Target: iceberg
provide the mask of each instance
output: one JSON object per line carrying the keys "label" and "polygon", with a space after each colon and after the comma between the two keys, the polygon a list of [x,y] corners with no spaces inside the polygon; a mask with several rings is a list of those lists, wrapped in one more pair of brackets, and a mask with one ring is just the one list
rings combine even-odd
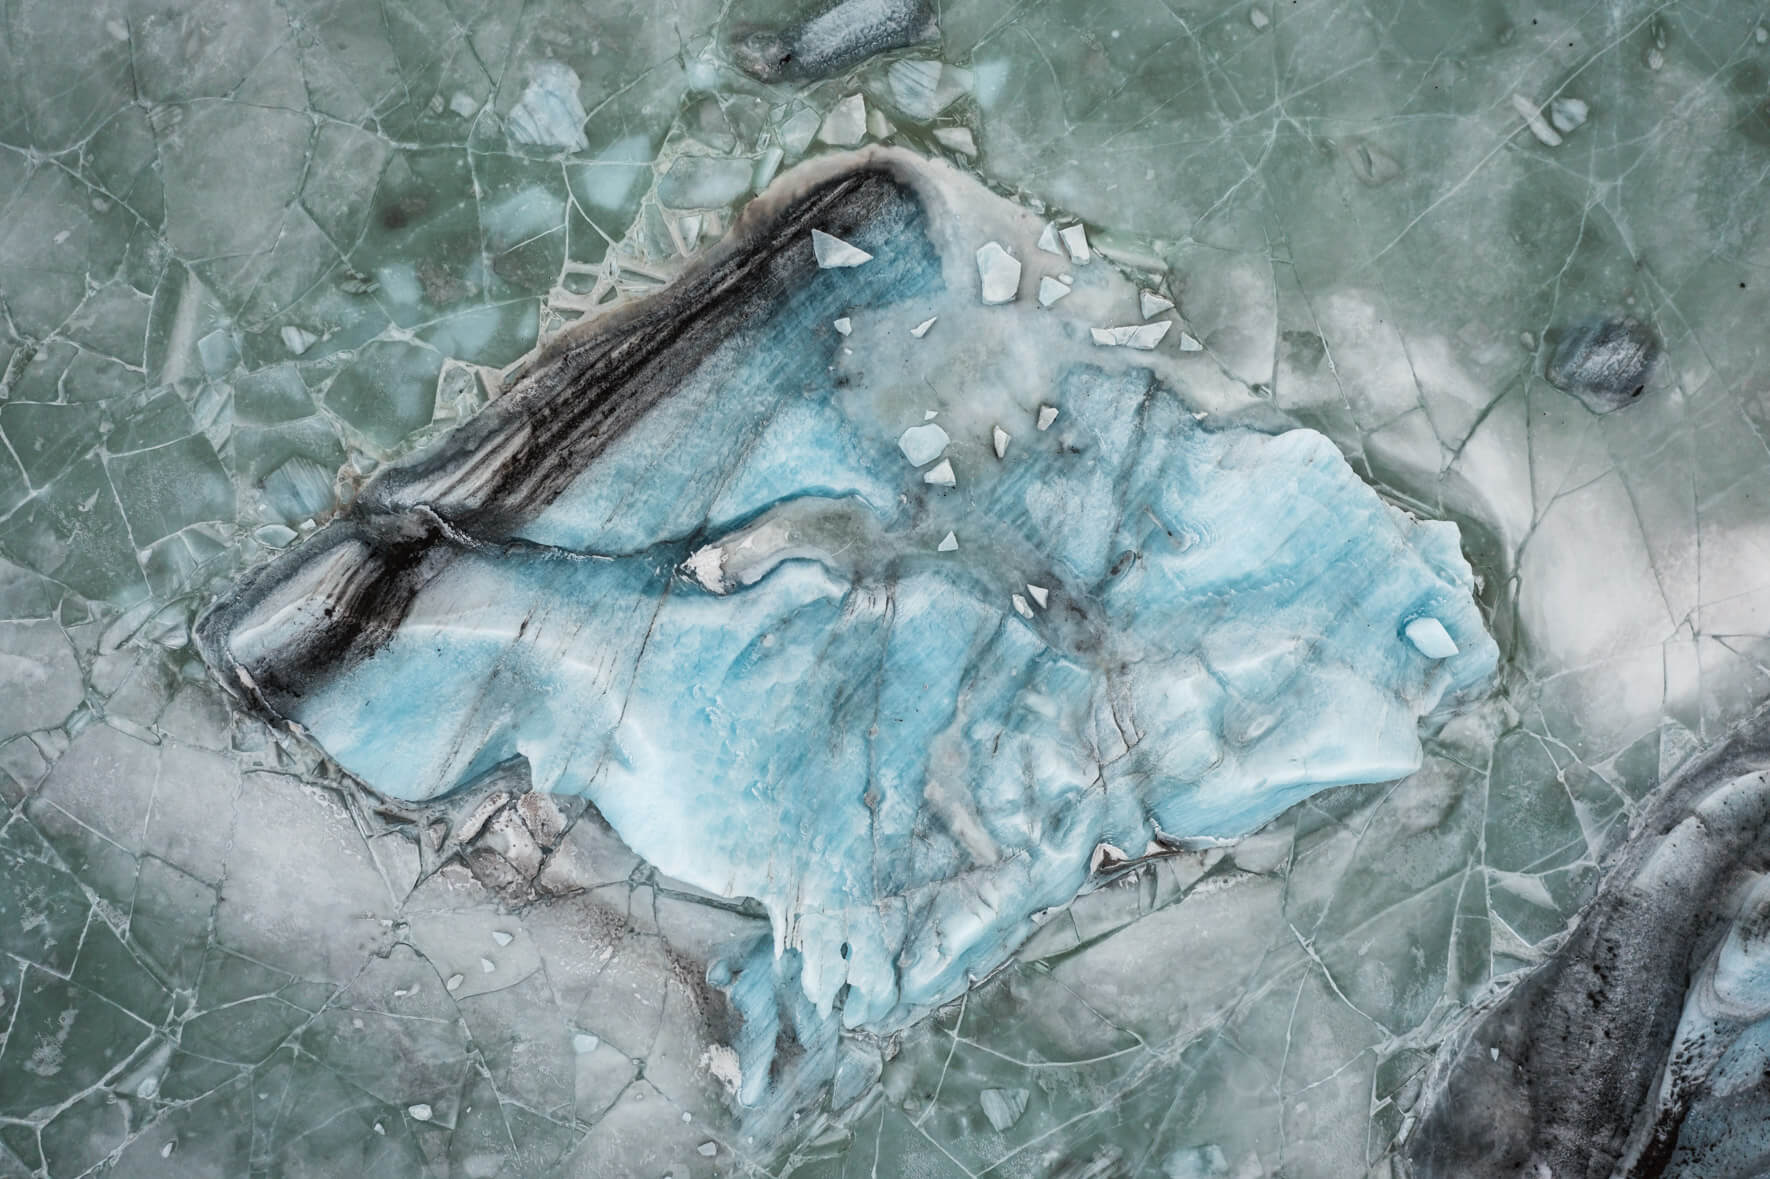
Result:
{"label": "iceberg", "polygon": [[[907,1026],[1000,966],[1046,916],[1132,856],[1165,854],[1190,839],[1240,837],[1324,788],[1403,777],[1420,764],[1420,721],[1453,697],[1480,691],[1497,663],[1453,523],[1420,520],[1379,498],[1320,433],[1253,422],[1262,404],[1244,389],[1189,381],[1160,354],[1093,349],[1087,324],[1052,309],[983,307],[975,297],[977,247],[989,239],[1031,250],[1041,224],[942,164],[874,148],[806,165],[778,179],[721,243],[671,286],[570,331],[477,418],[377,476],[339,517],[223,594],[197,626],[202,653],[231,692],[308,735],[373,791],[417,807],[473,790],[520,762],[536,790],[587,797],[638,855],[698,889],[762,902],[772,936],[732,951],[708,972],[742,1016],[736,1087],[744,1104],[769,1104],[792,1068],[831,1074],[839,1028],[885,1033]],[[813,246],[814,231],[871,255],[868,266],[829,269]],[[956,327],[908,347],[902,329],[934,313]],[[1423,651],[1414,621],[1432,618],[1447,642]],[[1114,276],[1099,291],[1134,307],[1137,287]],[[911,464],[941,454],[938,479]]]}

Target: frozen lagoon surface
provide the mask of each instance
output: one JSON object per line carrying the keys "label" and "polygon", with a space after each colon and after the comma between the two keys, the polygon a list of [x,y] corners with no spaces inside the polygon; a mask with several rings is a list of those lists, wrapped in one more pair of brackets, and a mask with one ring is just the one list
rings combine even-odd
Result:
{"label": "frozen lagoon surface", "polygon": [[[0,951],[0,1175],[1189,1176],[1502,1175],[1610,1161],[1621,1174],[1740,1177],[1764,1173],[1761,724],[1770,576],[1763,339],[1765,14],[1748,6],[1245,4],[916,2],[601,4],[110,3],[19,4],[0,33]],[[787,584],[918,584],[945,609],[915,658],[1002,678],[994,725],[1105,770],[1070,836],[976,823],[993,844],[925,841],[887,867],[974,920],[920,923],[965,937],[976,979],[911,977],[925,1002],[843,1029],[870,990],[785,888],[839,876],[841,856],[746,845],[727,862],[661,839],[640,858],[586,794],[537,790],[550,734],[505,730],[532,752],[494,764],[493,728],[437,706],[361,741],[466,734],[459,767],[392,760],[417,802],[345,772],[345,744],[227,692],[193,646],[193,622],[266,561],[365,528],[360,554],[436,552],[384,581],[457,618],[476,575],[508,619],[580,552],[599,552],[602,602],[702,604],[714,638],[765,635]],[[1457,615],[1365,601],[1336,566],[1286,610],[1348,599],[1381,630],[1352,681],[1398,703],[1393,738],[1362,729],[1340,764],[1405,776],[1320,790],[1239,839],[1266,811],[1211,811],[1171,773],[1132,781],[1133,758],[1207,713],[1160,700],[1117,760],[1084,702],[1184,679],[1116,669],[1088,635],[1215,667],[1219,617],[1143,626],[1152,565],[1241,551],[1151,524],[1118,581],[1061,552],[1079,505],[1128,504],[1139,464],[1201,471],[1191,511],[1283,461],[1192,467],[1219,447],[1315,439],[1327,459],[1308,484],[1401,591],[1417,573],[1462,587],[1428,539],[1454,521],[1498,670],[1431,712],[1433,666],[1460,680],[1482,657]],[[750,466],[701,450],[743,398],[620,400],[656,431],[672,401],[686,428],[621,478],[695,489],[670,521],[549,481],[546,512],[495,519],[436,483],[400,502],[388,475],[463,424],[482,430],[577,321],[610,323],[712,259],[741,210],[785,170],[860,141],[944,159],[997,195],[932,184],[924,271],[841,225],[874,259],[785,284],[756,306],[801,308],[804,384],[728,431],[777,448],[779,484],[700,486]],[[1126,481],[1033,511],[1012,478],[1059,488],[1116,444]],[[1204,728],[1233,753],[1274,751],[1298,736],[1239,704]],[[1017,917],[1006,886],[1034,852],[1069,871],[1054,907]],[[1189,417],[1115,443],[1113,404],[1173,401]],[[688,726],[603,761],[627,774],[708,742]],[[695,362],[734,363],[694,332],[740,304],[703,296],[681,307]],[[829,623],[818,634],[891,653],[894,621]],[[344,681],[263,678],[261,693],[312,683],[316,712],[350,700]],[[607,640],[608,663],[639,667],[649,616]],[[737,898],[729,864],[786,861],[782,875]],[[843,708],[809,669],[796,726]],[[933,766],[958,735],[894,745],[899,765]],[[1018,706],[1059,671],[1076,681],[1047,712]],[[1302,744],[1319,757],[1343,717],[1329,709]],[[843,757],[750,728],[756,746]],[[985,307],[982,261],[1016,296]],[[340,672],[369,677],[377,660],[336,652]],[[449,539],[529,536],[526,552]],[[547,434],[565,470],[587,457]],[[771,1055],[763,1099],[741,1097]]]}

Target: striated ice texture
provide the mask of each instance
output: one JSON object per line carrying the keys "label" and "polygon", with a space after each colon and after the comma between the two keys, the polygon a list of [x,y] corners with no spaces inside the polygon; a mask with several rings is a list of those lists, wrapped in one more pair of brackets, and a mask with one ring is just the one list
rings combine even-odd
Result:
{"label": "striated ice texture", "polygon": [[[666,338],[673,289],[530,376],[528,390],[367,490],[355,513],[250,580],[203,624],[204,645],[225,678],[296,722],[345,768],[385,796],[424,802],[522,762],[535,790],[588,797],[631,848],[667,874],[718,895],[760,899],[772,922],[772,945],[714,968],[745,1019],[741,1097],[756,1103],[768,1094],[777,983],[849,1028],[896,1030],[986,975],[1105,864],[1251,831],[1324,787],[1403,777],[1420,765],[1419,721],[1449,694],[1481,686],[1496,664],[1453,524],[1419,521],[1378,498],[1319,433],[1202,425],[1180,395],[1140,366],[1097,367],[1086,352],[994,389],[958,382],[931,397],[944,425],[918,424],[867,381],[834,374],[841,336],[811,331],[841,310],[936,307],[972,321],[968,346],[1001,347],[1038,311],[982,308],[969,281],[949,291],[941,249],[965,227],[931,224],[922,169],[902,157],[862,157],[845,172],[782,181],[785,210],[682,290],[719,280],[736,311],[695,306],[695,351],[640,362],[625,380],[578,386],[578,357]],[[587,442],[541,447],[535,439],[590,401],[629,398]],[[806,226],[828,223],[875,259],[861,269],[826,270]],[[1031,424],[1033,404],[1062,424],[994,458],[991,420]],[[1425,620],[1450,641],[1435,647],[1414,637]],[[340,655],[339,618],[363,628]],[[765,265],[766,284],[721,275]]]}

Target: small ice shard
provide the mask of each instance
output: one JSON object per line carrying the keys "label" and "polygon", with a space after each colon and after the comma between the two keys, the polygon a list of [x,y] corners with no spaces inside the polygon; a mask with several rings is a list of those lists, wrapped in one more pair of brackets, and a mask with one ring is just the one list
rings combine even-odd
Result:
{"label": "small ice shard", "polygon": [[995,456],[999,459],[1003,459],[1012,436],[998,425],[992,428],[992,439]]}
{"label": "small ice shard", "polygon": [[959,546],[956,534],[952,531],[948,531],[945,536],[939,543],[937,547],[937,551],[942,552],[947,552],[956,551]]}
{"label": "small ice shard", "polygon": [[1004,1132],[1013,1127],[1025,1111],[1029,1097],[1029,1090],[1022,1088],[1008,1089],[986,1089],[981,1092],[980,1101],[985,1117],[996,1131]]}
{"label": "small ice shard", "polygon": [[804,154],[815,139],[821,120],[815,111],[807,107],[800,107],[780,124],[777,134],[785,151],[795,156]]}
{"label": "small ice shard", "polygon": [[697,1148],[697,1153],[703,1157],[710,1158],[715,1157],[718,1152],[718,1147],[716,1143],[712,1141],[707,1141],[700,1144]]}
{"label": "small ice shard", "polygon": [[851,334],[852,330],[852,322],[850,317],[845,316],[837,318],[833,322],[833,326],[838,333],[843,336],[847,336]]}
{"label": "small ice shard", "polygon": [[924,413],[924,421],[931,421],[935,419],[939,416],[939,411],[935,410],[926,410]]}
{"label": "small ice shard", "polygon": [[1047,275],[1041,277],[1038,293],[1038,301],[1041,307],[1047,307],[1071,293],[1071,287],[1058,279]]}
{"label": "small ice shard", "polygon": [[1226,1153],[1214,1143],[1200,1146],[1181,1148],[1169,1154],[1163,1162],[1161,1173],[1164,1179],[1226,1179],[1230,1174],[1230,1167]]}
{"label": "small ice shard", "polygon": [[1037,429],[1042,432],[1047,430],[1056,419],[1058,415],[1058,409],[1047,405],[1040,407],[1037,416]]}
{"label": "small ice shard", "polygon": [[580,99],[581,81],[573,70],[559,62],[543,61],[535,66],[531,80],[504,123],[510,138],[520,143],[577,152],[588,149],[588,141],[583,129],[587,116]]}
{"label": "small ice shard", "polygon": [[448,105],[450,110],[458,116],[464,118],[470,118],[478,112],[480,103],[464,92],[457,91],[451,99]]}
{"label": "small ice shard", "polygon": [[1250,23],[1256,31],[1264,31],[1271,23],[1270,17],[1262,7],[1254,6],[1250,9],[1249,16]]}
{"label": "small ice shard", "polygon": [[943,459],[939,464],[924,473],[923,478],[925,483],[934,485],[951,487],[956,485],[956,476],[950,460]]}
{"label": "small ice shard", "polygon": [[981,284],[981,299],[986,304],[994,305],[1012,302],[1016,298],[1022,267],[1020,261],[1012,256],[999,242],[989,241],[977,250],[976,258]]}
{"label": "small ice shard", "polygon": [[445,989],[451,992],[458,990],[463,984],[465,980],[462,974],[457,973],[450,976],[445,983]]}
{"label": "small ice shard", "polygon": [[1043,229],[1037,243],[1039,249],[1049,253],[1062,256],[1063,252],[1057,231],[1054,223],[1047,223]]}
{"label": "small ice shard", "polygon": [[480,962],[480,968],[483,974],[490,974],[496,971],[496,964],[490,959],[485,957],[481,957]]}
{"label": "small ice shard", "polygon": [[1026,600],[1022,595],[1016,593],[1010,596],[1014,610],[1024,618],[1029,619],[1033,617],[1032,611]]}
{"label": "small ice shard", "polygon": [[492,939],[498,946],[503,947],[510,945],[513,940],[513,936],[508,932],[501,930],[494,930],[491,934]]}
{"label": "small ice shard", "polygon": [[1565,97],[1557,97],[1552,100],[1549,107],[1549,119],[1557,130],[1565,134],[1574,131],[1585,123],[1589,114],[1589,105],[1581,99]]}
{"label": "small ice shard", "polygon": [[813,229],[811,235],[815,257],[820,268],[849,268],[858,266],[872,260],[873,255],[845,241],[821,230]]}
{"label": "small ice shard", "polygon": [[317,336],[296,325],[285,325],[280,332],[281,339],[286,349],[293,355],[299,356],[305,354],[317,341]]}
{"label": "small ice shard", "polygon": [[1179,336],[1178,341],[1179,349],[1183,352],[1197,352],[1203,350],[1203,343],[1189,333],[1182,331]]}
{"label": "small ice shard", "polygon": [[1091,260],[1092,252],[1089,246],[1084,225],[1078,223],[1061,229],[1059,235],[1070,259],[1077,264],[1086,264]]}
{"label": "small ice shard", "polygon": [[1405,626],[1404,633],[1411,644],[1422,654],[1431,659],[1439,660],[1451,658],[1459,653],[1459,648],[1441,622],[1434,617],[1422,616],[1409,621]]}
{"label": "small ice shard", "polygon": [[1048,604],[1049,590],[1045,587],[1028,583],[1026,588],[1034,602],[1041,608],[1045,608]]}
{"label": "small ice shard", "polygon": [[892,102],[909,118],[923,122],[932,120],[968,90],[971,77],[967,71],[956,69],[936,60],[917,59],[895,62],[887,72],[887,84]]}
{"label": "small ice shard", "polygon": [[738,68],[761,81],[804,80],[827,77],[842,72],[872,56],[935,38],[939,32],[932,6],[925,0],[844,0],[796,24],[781,29],[752,32],[738,39],[731,49]]}
{"label": "small ice shard", "polygon": [[1142,350],[1153,350],[1173,326],[1172,321],[1164,320],[1157,322],[1108,328],[1093,328],[1090,333],[1094,343],[1101,346],[1119,346]]}
{"label": "small ice shard", "polygon": [[428,1122],[432,1119],[434,1111],[428,1103],[415,1103],[407,1107],[407,1113],[413,1120],[421,1122]]}
{"label": "small ice shard", "polygon": [[272,524],[263,526],[255,530],[253,534],[255,539],[269,547],[279,548],[284,547],[297,538],[298,534],[292,529],[280,524]]}
{"label": "small ice shard", "polygon": [[894,126],[879,108],[869,108],[867,112],[866,125],[868,135],[876,139],[883,140],[888,138],[895,130]]}
{"label": "small ice shard", "polygon": [[1553,355],[1546,366],[1545,377],[1557,388],[1574,395],[1595,413],[1608,413],[1631,403],[1642,395],[1662,350],[1656,334],[1648,325],[1629,317],[1607,320],[1591,320],[1563,329]]}
{"label": "small ice shard", "polygon": [[1561,137],[1543,116],[1539,107],[1528,99],[1515,92],[1511,97],[1512,105],[1533,135],[1546,146],[1552,147],[1559,146],[1563,141]]}
{"label": "small ice shard", "polygon": [[937,321],[938,316],[932,316],[918,324],[910,330],[913,337],[918,338],[924,338]]}
{"label": "small ice shard", "polygon": [[867,113],[864,97],[858,92],[841,99],[833,106],[822,122],[817,134],[819,140],[837,146],[851,147],[859,144],[867,135]]}
{"label": "small ice shard", "polygon": [[586,1055],[596,1050],[601,1042],[599,1037],[593,1034],[585,1033],[575,1033],[572,1038],[572,1046],[575,1053],[579,1055]]}
{"label": "small ice shard", "polygon": [[1139,293],[1140,308],[1142,316],[1146,321],[1159,314],[1173,309],[1175,305],[1173,301],[1158,293],[1142,289]]}
{"label": "small ice shard", "polygon": [[973,133],[968,127],[960,126],[938,127],[933,132],[935,139],[943,146],[951,150],[967,156],[976,156],[977,148]]}
{"label": "small ice shard", "polygon": [[913,466],[920,467],[932,462],[940,456],[950,441],[950,437],[940,425],[930,423],[907,428],[898,440],[898,447]]}

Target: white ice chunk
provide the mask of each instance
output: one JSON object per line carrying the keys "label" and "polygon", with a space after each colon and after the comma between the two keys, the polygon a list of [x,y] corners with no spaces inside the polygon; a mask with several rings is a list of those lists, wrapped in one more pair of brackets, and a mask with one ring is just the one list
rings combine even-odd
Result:
{"label": "white ice chunk", "polygon": [[1203,350],[1203,344],[1195,336],[1183,331],[1180,335],[1178,341],[1179,348],[1183,352],[1197,352]]}
{"label": "white ice chunk", "polygon": [[1249,16],[1250,23],[1256,31],[1264,31],[1271,23],[1270,17],[1262,7],[1255,6],[1250,9]]}
{"label": "white ice chunk", "polygon": [[924,473],[923,478],[925,483],[934,485],[951,487],[956,485],[956,477],[950,460],[943,459],[939,464]]}
{"label": "white ice chunk", "polygon": [[497,945],[501,947],[510,945],[513,940],[513,936],[508,932],[501,930],[494,930],[491,934],[492,939]]}
{"label": "white ice chunk", "polygon": [[950,441],[950,437],[940,425],[929,423],[905,429],[898,442],[898,446],[913,466],[920,467],[933,461],[940,456]]}
{"label": "white ice chunk", "polygon": [[594,1034],[586,1033],[575,1033],[572,1039],[572,1044],[575,1054],[586,1055],[596,1050],[600,1044],[600,1038]]}
{"label": "white ice chunk", "polygon": [[1059,255],[1063,254],[1056,228],[1053,223],[1047,223],[1043,229],[1037,243],[1039,249],[1049,253]]}
{"label": "white ice chunk", "polygon": [[1092,328],[1091,335],[1094,343],[1103,346],[1120,346],[1143,350],[1149,350],[1155,348],[1173,325],[1172,321],[1166,320],[1152,323],[1105,328]]}
{"label": "white ice chunk", "polygon": [[490,974],[495,972],[496,966],[494,962],[490,959],[485,957],[481,957],[480,962],[480,968],[483,974]]}
{"label": "white ice chunk", "polygon": [[1088,243],[1085,228],[1082,224],[1078,223],[1059,230],[1059,235],[1071,260],[1078,264],[1085,264],[1091,260],[1092,252]]}
{"label": "white ice chunk", "polygon": [[935,129],[933,133],[937,141],[949,149],[967,156],[974,156],[978,153],[975,139],[970,129],[962,127],[943,127]]}
{"label": "white ice chunk", "polygon": [[821,230],[813,229],[811,234],[815,257],[820,268],[846,268],[858,266],[873,259],[871,254]]}
{"label": "white ice chunk", "polygon": [[317,337],[299,326],[285,325],[281,330],[280,335],[283,343],[290,353],[297,356],[304,354],[317,342]]}
{"label": "white ice chunk", "polygon": [[852,322],[850,317],[843,316],[833,321],[833,326],[838,333],[843,336],[848,336],[852,331]]}
{"label": "white ice chunk", "polygon": [[876,139],[883,140],[888,138],[895,130],[894,126],[880,109],[870,108],[867,113],[866,123],[868,134]]}
{"label": "white ice chunk", "polygon": [[948,552],[955,551],[959,548],[959,544],[956,535],[953,531],[948,531],[945,536],[939,543],[937,547],[937,551],[942,552]]}
{"label": "white ice chunk", "polygon": [[1404,633],[1411,644],[1422,654],[1432,659],[1447,659],[1459,654],[1459,648],[1440,621],[1430,616],[1421,616],[1407,623]]}
{"label": "white ice chunk", "polygon": [[421,1122],[427,1122],[431,1120],[434,1111],[428,1103],[415,1103],[407,1107],[407,1112],[412,1119]]}
{"label": "white ice chunk", "polygon": [[992,428],[992,438],[995,455],[999,459],[1003,459],[1012,437],[998,425]]}
{"label": "white ice chunk", "polygon": [[480,103],[464,92],[457,91],[450,100],[449,109],[461,118],[469,118],[478,112]]}
{"label": "white ice chunk", "polygon": [[1542,115],[1539,107],[1521,95],[1514,93],[1511,97],[1512,105],[1535,137],[1546,146],[1558,146],[1563,142],[1561,137]]}
{"label": "white ice chunk", "polygon": [[1037,417],[1037,429],[1042,432],[1047,430],[1056,419],[1059,411],[1054,407],[1048,406],[1040,406]]}
{"label": "white ice chunk", "polygon": [[1585,123],[1589,113],[1589,106],[1585,101],[1575,98],[1557,97],[1549,104],[1549,119],[1557,130],[1563,133],[1570,133]]}
{"label": "white ice chunk", "polygon": [[939,317],[932,316],[917,325],[910,330],[913,337],[920,338],[926,336]]}
{"label": "white ice chunk", "polygon": [[817,133],[817,138],[827,143],[838,146],[856,146],[865,138],[867,130],[867,113],[864,98],[859,92],[848,96],[837,102],[824,119]]}
{"label": "white ice chunk", "polygon": [[1010,596],[1015,611],[1024,618],[1031,619],[1033,615],[1030,606],[1022,595],[1017,593]]}
{"label": "white ice chunk", "polygon": [[1155,292],[1144,290],[1140,293],[1140,309],[1143,317],[1146,321],[1161,313],[1172,309],[1175,305],[1173,301]]}
{"label": "white ice chunk", "polygon": [[1071,293],[1071,287],[1063,282],[1050,276],[1042,276],[1038,290],[1038,302],[1043,307],[1047,307]]}
{"label": "white ice chunk", "polygon": [[939,411],[933,410],[928,410],[924,412],[924,421],[931,421],[937,418],[939,414]]}
{"label": "white ice chunk", "polygon": [[464,976],[458,973],[452,975],[445,981],[445,988],[451,992],[458,990],[464,984]]}
{"label": "white ice chunk", "polygon": [[559,62],[545,61],[535,66],[532,78],[506,120],[506,130],[510,137],[518,142],[535,146],[557,148],[575,152],[587,150],[588,141],[583,129],[587,115],[580,99],[581,81],[573,70]]}
{"label": "white ice chunk", "polygon": [[1026,588],[1035,603],[1042,608],[1046,607],[1048,603],[1049,590],[1045,587],[1028,583]]}
{"label": "white ice chunk", "polygon": [[976,251],[976,260],[980,277],[982,302],[993,305],[1011,302],[1016,298],[1022,267],[1020,261],[1012,256],[999,242],[989,241]]}

